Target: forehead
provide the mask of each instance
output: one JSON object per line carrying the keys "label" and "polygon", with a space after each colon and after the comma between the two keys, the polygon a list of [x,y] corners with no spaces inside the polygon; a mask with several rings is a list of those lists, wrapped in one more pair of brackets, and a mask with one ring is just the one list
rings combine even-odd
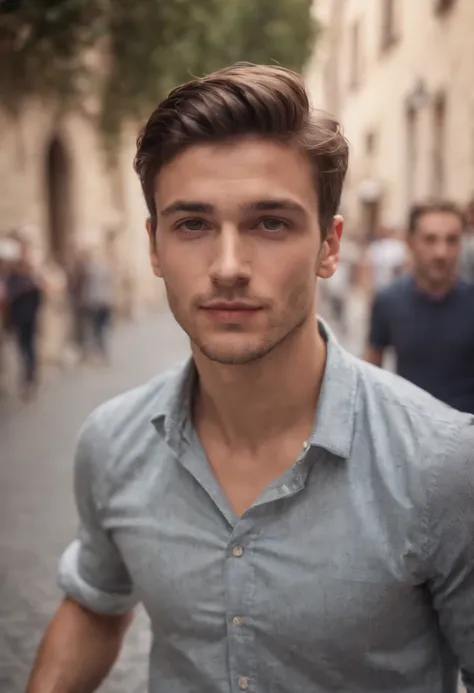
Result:
{"label": "forehead", "polygon": [[155,198],[158,212],[178,198],[211,203],[217,207],[237,205],[245,201],[275,197],[290,199],[300,203],[309,210],[317,211],[317,199],[314,172],[308,159],[296,146],[257,138],[247,138],[228,142],[194,145],[181,152],[162,168],[157,177],[155,185]]}
{"label": "forehead", "polygon": [[422,215],[419,219],[417,225],[417,230],[423,233],[449,234],[456,233],[460,233],[462,230],[462,222],[460,218],[456,213],[448,211],[433,211]]}

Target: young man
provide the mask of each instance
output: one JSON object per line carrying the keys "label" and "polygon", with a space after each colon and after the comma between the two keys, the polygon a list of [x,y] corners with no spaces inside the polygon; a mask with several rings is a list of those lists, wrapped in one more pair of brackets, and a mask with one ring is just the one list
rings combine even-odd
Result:
{"label": "young man", "polygon": [[410,216],[408,241],[412,256],[412,271],[397,280],[376,295],[373,303],[368,346],[366,357],[372,364],[382,365],[384,352],[389,346],[394,348],[398,373],[439,399],[461,411],[474,413],[474,286],[460,279],[458,273],[459,258],[463,234],[464,220],[460,211],[451,203],[438,203],[415,207]]}
{"label": "young man", "polygon": [[455,693],[458,663],[471,693],[474,688],[474,419],[450,409],[403,380],[358,361],[343,350],[323,324],[316,325],[314,299],[317,278],[328,278],[336,269],[342,225],[337,212],[347,161],[347,147],[336,123],[312,115],[301,78],[280,68],[237,65],[175,89],[154,111],[139,140],[136,162],[149,210],[148,230],[154,272],[165,281],[170,307],[191,341],[192,358],[186,365],[108,403],[92,414],[82,433],[76,459],[76,494],[81,521],[80,535],[61,558],[60,583],[67,596],[45,634],[27,693],[91,693],[105,676],[116,658],[135,603],[142,602],[150,616],[153,634],[149,690],[153,693],[299,692]]}

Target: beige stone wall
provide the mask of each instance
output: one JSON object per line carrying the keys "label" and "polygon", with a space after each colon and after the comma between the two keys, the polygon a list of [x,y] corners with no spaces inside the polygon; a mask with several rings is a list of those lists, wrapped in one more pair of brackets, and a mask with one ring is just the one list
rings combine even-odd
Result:
{"label": "beige stone wall", "polygon": [[[380,222],[399,227],[404,226],[409,203],[438,193],[463,203],[474,193],[474,42],[472,38],[474,23],[474,0],[453,0],[452,7],[440,13],[435,12],[435,0],[392,0],[394,15],[394,41],[382,49],[382,29],[385,0],[318,0],[315,9],[326,28],[323,44],[308,65],[306,76],[315,104],[334,112],[341,119],[351,146],[351,161],[343,208],[351,224],[364,224],[364,206],[360,198],[380,194]],[[445,122],[444,137],[440,138],[434,125],[437,97],[445,95]],[[408,102],[415,106],[417,122],[415,142],[410,142],[406,115]],[[435,153],[444,159],[444,182],[440,190],[435,181]],[[354,51],[354,35],[358,34],[358,51]]]}
{"label": "beige stone wall", "polygon": [[[149,266],[147,241],[144,229],[146,211],[138,181],[132,167],[137,128],[131,126],[126,132],[117,170],[111,172],[106,168],[99,134],[92,119],[84,114],[74,113],[61,117],[50,107],[44,103],[32,101],[24,105],[18,118],[14,119],[0,112],[0,234],[5,234],[15,228],[25,229],[31,241],[36,260],[43,266],[50,256],[50,218],[48,210],[48,151],[52,139],[56,138],[62,143],[67,161],[66,184],[69,194],[65,202],[65,232],[77,246],[94,244],[104,239],[104,230],[114,228],[117,232],[113,247],[117,268],[119,302],[125,313],[136,313],[160,302],[164,296],[162,286],[152,275]],[[67,307],[63,298],[57,294],[50,297],[43,318],[44,352],[47,360],[61,359],[67,329]],[[54,267],[49,272],[54,282],[58,275]]]}

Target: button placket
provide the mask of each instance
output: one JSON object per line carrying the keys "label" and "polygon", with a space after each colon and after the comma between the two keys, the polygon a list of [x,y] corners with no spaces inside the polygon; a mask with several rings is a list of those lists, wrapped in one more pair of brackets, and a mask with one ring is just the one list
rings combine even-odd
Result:
{"label": "button placket", "polygon": [[243,556],[244,551],[243,547],[239,545],[235,545],[232,550],[232,553],[233,557],[239,558]]}
{"label": "button placket", "polygon": [[248,677],[243,676],[241,677],[240,677],[238,682],[240,690],[248,690],[249,686],[249,681]]}
{"label": "button placket", "polygon": [[253,679],[256,669],[254,634],[252,627],[252,620],[254,589],[254,564],[252,558],[252,554],[255,549],[255,541],[258,536],[258,529],[256,525],[258,515],[249,511],[236,524],[228,546],[225,570],[225,580],[229,673],[231,688],[233,692],[252,689],[250,683]]}

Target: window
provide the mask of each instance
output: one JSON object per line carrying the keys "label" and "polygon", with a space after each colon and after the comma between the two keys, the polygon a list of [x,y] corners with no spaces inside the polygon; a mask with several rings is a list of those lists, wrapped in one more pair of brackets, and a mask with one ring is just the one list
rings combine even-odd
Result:
{"label": "window", "polygon": [[445,178],[445,143],[446,121],[446,99],[444,94],[440,94],[435,100],[433,106],[433,147],[432,154],[433,158],[432,163],[432,193],[435,198],[440,198],[444,196]]}
{"label": "window", "polygon": [[361,84],[361,53],[360,36],[361,32],[360,27],[360,21],[355,21],[351,28],[350,35],[350,50],[349,57],[350,61],[349,68],[349,84],[350,88],[355,89]]}
{"label": "window", "polygon": [[395,14],[396,8],[396,0],[382,0],[382,16],[381,39],[381,46],[383,51],[387,50],[392,44],[396,42],[397,38],[396,18]]}

